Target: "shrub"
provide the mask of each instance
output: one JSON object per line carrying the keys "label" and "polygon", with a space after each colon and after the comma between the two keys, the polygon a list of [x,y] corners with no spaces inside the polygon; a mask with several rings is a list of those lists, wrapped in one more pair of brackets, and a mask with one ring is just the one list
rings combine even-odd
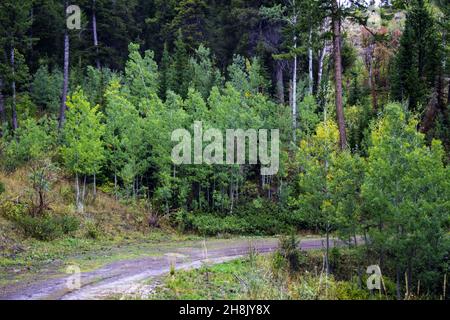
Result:
{"label": "shrub", "polygon": [[0,215],[9,220],[15,221],[16,219],[22,215],[23,215],[26,210],[25,206],[21,204],[17,204],[11,201],[6,201],[0,204]]}
{"label": "shrub", "polygon": [[288,224],[289,214],[281,208],[272,202],[267,200],[259,198],[235,208],[235,214],[226,215],[222,215],[211,213],[188,213],[181,211],[174,215],[175,219],[174,224],[182,231],[189,230],[193,230],[206,235],[216,235],[222,233],[234,234],[271,235],[293,232],[294,228]]}
{"label": "shrub", "polygon": [[116,192],[116,188],[113,182],[107,182],[103,184],[99,186],[98,185],[98,189],[104,193],[110,195],[114,195]]}
{"label": "shrub", "polygon": [[71,203],[75,197],[75,194],[71,186],[66,186],[64,185],[60,187],[59,192],[60,195],[63,201],[67,203]]}
{"label": "shrub", "polygon": [[369,291],[358,287],[358,284],[353,281],[340,281],[336,283],[336,298],[339,300],[365,300],[369,299]]}
{"label": "shrub", "polygon": [[56,216],[48,214],[42,216],[34,217],[27,214],[27,207],[23,205],[7,201],[0,206],[0,214],[7,219],[14,222],[17,227],[23,232],[25,236],[46,241],[53,240],[64,235],[70,234],[78,230],[80,223],[79,219],[70,215],[56,215]]}
{"label": "shrub", "polygon": [[85,225],[86,231],[86,237],[90,238],[95,240],[96,239],[100,238],[102,233],[101,229],[99,226],[99,225],[92,221],[87,221]]}
{"label": "shrub", "polygon": [[75,232],[79,229],[80,225],[80,220],[76,217],[69,215],[62,215],[64,216],[59,216],[57,219],[62,229],[62,232],[67,235]]}
{"label": "shrub", "polygon": [[173,222],[177,227],[177,229],[181,232],[192,229],[193,228],[192,221],[190,218],[189,214],[184,210],[178,210],[173,216]]}
{"label": "shrub", "polygon": [[4,183],[0,181],[0,194],[4,193],[5,191],[5,187]]}
{"label": "shrub", "polygon": [[56,140],[55,131],[56,122],[45,117],[37,121],[33,118],[30,118],[22,122],[20,127],[15,132],[14,137],[10,135],[4,137],[5,145],[4,153],[2,156],[1,163],[6,170],[11,171],[31,160],[37,159],[41,157],[49,154]]}
{"label": "shrub", "polygon": [[32,187],[34,195],[32,198],[32,206],[31,211],[34,216],[42,214],[48,206],[47,194],[51,189],[54,183],[57,179],[57,167],[48,159],[41,159],[33,162],[29,176],[29,181]]}
{"label": "shrub", "polygon": [[221,233],[236,234],[240,234],[247,233],[250,228],[246,221],[235,216],[231,215],[224,217],[220,217],[216,215],[211,215],[203,214],[197,215],[191,214],[190,218],[193,228],[203,235],[216,235]]}
{"label": "shrub", "polygon": [[280,245],[278,250],[278,254],[285,259],[287,265],[290,272],[295,272],[299,271],[303,261],[305,257],[301,253],[299,246],[300,242],[295,234],[292,234],[288,236],[282,236],[279,241],[280,241]]}
{"label": "shrub", "polygon": [[53,240],[63,235],[63,229],[56,218],[50,216],[36,217],[32,217],[28,215],[22,215],[15,221],[22,230],[26,236],[35,238],[39,240],[48,241]]}

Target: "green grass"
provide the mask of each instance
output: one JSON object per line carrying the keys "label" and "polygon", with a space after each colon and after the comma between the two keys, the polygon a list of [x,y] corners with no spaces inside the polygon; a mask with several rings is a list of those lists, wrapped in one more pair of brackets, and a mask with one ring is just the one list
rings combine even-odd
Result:
{"label": "green grass", "polygon": [[238,277],[248,270],[249,266],[249,261],[242,259],[233,261],[212,266],[204,266],[199,269],[187,271],[176,271],[173,275],[169,275],[163,278],[163,286],[157,288],[157,292],[152,297],[152,299],[167,300],[175,299],[178,300],[202,300],[207,299],[211,300],[238,299],[242,293],[240,287]]}
{"label": "green grass", "polygon": [[0,255],[0,285],[6,285],[12,282],[29,277],[33,277],[44,269],[49,277],[56,274],[64,272],[67,265],[76,264],[85,272],[93,270],[113,261],[136,258],[144,255],[149,256],[159,254],[157,250],[162,243],[169,246],[178,244],[183,241],[197,240],[196,236],[186,236],[155,231],[147,234],[143,234],[138,232],[112,238],[89,239],[83,238],[66,238],[49,241],[40,241],[33,239],[27,239],[20,243],[21,249],[14,251],[2,251]]}
{"label": "green grass", "polygon": [[357,278],[346,280],[336,280],[333,275],[328,276],[312,271],[317,269],[313,267],[317,253],[313,252],[308,254],[305,268],[296,273],[290,273],[285,270],[275,268],[273,263],[274,255],[258,255],[211,266],[204,266],[199,269],[184,271],[177,271],[172,275],[167,275],[161,279],[161,284],[157,286],[154,293],[148,298],[159,300],[218,300],[231,300],[235,299],[254,300],[324,300],[345,300],[386,299],[378,294],[372,294],[364,287],[359,288]]}

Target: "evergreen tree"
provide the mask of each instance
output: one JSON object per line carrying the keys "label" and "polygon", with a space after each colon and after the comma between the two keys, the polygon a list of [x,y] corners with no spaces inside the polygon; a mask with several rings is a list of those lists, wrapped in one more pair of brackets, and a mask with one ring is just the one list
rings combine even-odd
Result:
{"label": "evergreen tree", "polygon": [[59,105],[59,97],[62,87],[63,78],[62,74],[59,70],[55,70],[50,73],[47,65],[42,65],[36,72],[33,77],[33,80],[31,84],[31,95],[34,101],[41,109],[46,111],[56,116]]}
{"label": "evergreen tree", "polygon": [[427,6],[427,0],[414,0],[407,14],[407,18],[404,32],[400,41],[400,45],[393,71],[392,91],[394,99],[401,101],[408,100],[409,110],[422,111],[432,90],[436,84],[436,78],[440,72],[441,60],[441,49],[434,19]]}
{"label": "evergreen tree", "polygon": [[24,58],[22,60],[19,51],[24,45],[27,39],[26,34],[31,25],[31,21],[30,14],[32,6],[32,0],[27,0],[18,2],[6,0],[0,3],[0,36],[2,39],[1,43],[5,52],[5,56],[0,58],[3,59],[3,73],[2,77],[7,79],[8,83],[10,84],[12,100],[11,104],[12,124],[12,130],[18,129],[18,120],[16,106],[17,85],[23,78],[28,69]]}
{"label": "evergreen tree", "polygon": [[162,99],[165,100],[166,98],[167,91],[169,90],[170,80],[170,70],[172,63],[172,59],[169,53],[167,43],[165,43],[163,52],[160,64],[159,65],[160,72],[159,85],[160,90],[159,94]]}
{"label": "evergreen tree", "polygon": [[168,78],[169,82],[168,89],[169,89],[183,97],[186,97],[190,80],[189,70],[188,67],[189,59],[185,43],[184,43],[181,31],[179,29],[177,38],[175,42],[175,46],[173,54],[172,65],[168,73]]}
{"label": "evergreen tree", "polygon": [[205,26],[207,10],[207,3],[203,0],[180,0],[176,8],[176,15],[172,22],[172,31],[181,30],[182,38],[188,49],[192,51],[199,47],[199,45],[205,42],[207,40]]}

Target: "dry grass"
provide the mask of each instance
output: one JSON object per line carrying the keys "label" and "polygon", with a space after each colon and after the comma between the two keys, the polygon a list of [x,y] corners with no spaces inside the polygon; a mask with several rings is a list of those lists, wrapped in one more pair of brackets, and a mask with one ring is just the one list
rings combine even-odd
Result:
{"label": "dry grass", "polygon": [[[101,234],[107,236],[113,236],[124,233],[143,232],[149,231],[148,222],[149,212],[141,206],[134,204],[123,204],[115,199],[114,197],[97,190],[97,195],[95,201],[92,194],[92,187],[88,186],[86,192],[85,208],[83,212],[77,212],[74,204],[75,200],[74,184],[69,177],[60,174],[51,191],[47,193],[49,212],[56,215],[61,214],[66,214],[73,215],[79,218],[81,222],[80,236],[85,232],[84,228],[88,225],[95,225]],[[28,180],[29,172],[29,168],[23,167],[9,174],[0,171],[0,180],[5,186],[5,193],[0,196],[0,205],[7,201],[16,203],[27,204],[31,203],[33,194]],[[0,226],[2,233],[7,229],[12,229],[4,218]],[[18,235],[10,233],[11,237]]]}

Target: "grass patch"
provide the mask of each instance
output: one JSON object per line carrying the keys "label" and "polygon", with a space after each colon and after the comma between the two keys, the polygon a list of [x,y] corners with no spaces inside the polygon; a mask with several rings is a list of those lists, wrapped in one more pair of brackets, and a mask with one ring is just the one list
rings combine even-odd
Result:
{"label": "grass patch", "polygon": [[206,299],[211,300],[238,299],[241,295],[238,277],[248,270],[248,261],[242,259],[211,266],[204,266],[199,269],[187,271],[175,271],[173,275],[169,275],[163,278],[163,286],[157,288],[157,292],[152,297],[152,299],[165,300],[202,300]]}
{"label": "grass patch", "polygon": [[163,276],[162,283],[155,290],[149,299],[164,300],[187,300],[191,299],[212,300],[233,300],[237,299],[252,300],[358,300],[384,299],[388,297],[377,294],[373,294],[367,289],[359,284],[357,278],[350,275],[348,280],[338,280],[332,275],[326,276],[322,273],[317,271],[316,264],[320,252],[307,252],[300,271],[293,273],[276,266],[277,254],[265,255],[251,255],[246,258],[211,266],[204,266],[198,270],[177,271],[172,275]]}
{"label": "grass patch", "polygon": [[91,271],[113,261],[137,258],[141,256],[148,256],[160,254],[158,250],[161,246],[161,242],[168,246],[174,246],[184,241],[187,242],[198,238],[191,236],[184,236],[159,232],[153,232],[146,234],[147,235],[138,232],[112,238],[91,239],[70,237],[51,241],[39,241],[32,239],[28,239],[21,243],[21,249],[17,251],[9,251],[3,250],[0,254],[0,275],[3,280],[0,284],[5,285],[9,283],[17,281],[27,275],[32,276],[36,273],[42,273],[41,270],[46,269],[49,274],[64,273],[67,265],[75,264],[79,266],[83,272]]}

